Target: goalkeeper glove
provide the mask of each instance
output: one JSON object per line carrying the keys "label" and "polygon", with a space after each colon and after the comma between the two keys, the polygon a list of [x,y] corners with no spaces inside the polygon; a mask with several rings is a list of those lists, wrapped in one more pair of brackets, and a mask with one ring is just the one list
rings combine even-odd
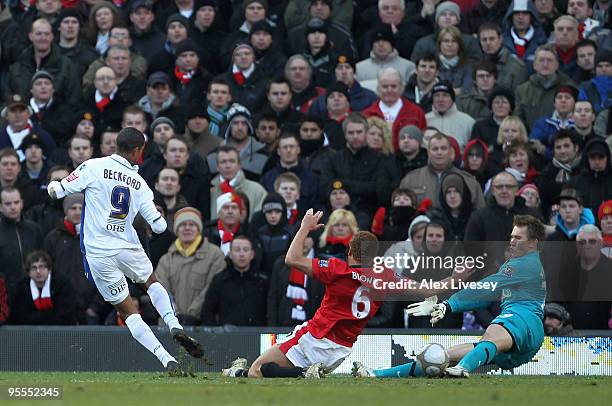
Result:
{"label": "goalkeeper glove", "polygon": [[447,302],[437,303],[437,296],[432,296],[434,297],[427,298],[422,302],[415,303],[407,306],[407,314],[415,316],[431,316],[431,321],[430,319],[432,325],[438,322],[443,319],[449,306]]}

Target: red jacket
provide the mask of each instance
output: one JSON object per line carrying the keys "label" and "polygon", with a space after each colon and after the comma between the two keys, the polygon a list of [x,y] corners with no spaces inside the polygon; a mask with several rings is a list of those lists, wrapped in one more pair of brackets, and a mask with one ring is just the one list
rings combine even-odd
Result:
{"label": "red jacket", "polygon": [[[403,107],[400,110],[391,130],[392,134],[392,142],[394,150],[398,151],[398,139],[399,131],[404,127],[408,125],[415,125],[424,131],[426,128],[426,119],[423,110],[417,105],[402,96]],[[376,116],[384,119],[384,116],[379,107],[380,99],[377,99],[374,103],[361,112],[367,117]]]}

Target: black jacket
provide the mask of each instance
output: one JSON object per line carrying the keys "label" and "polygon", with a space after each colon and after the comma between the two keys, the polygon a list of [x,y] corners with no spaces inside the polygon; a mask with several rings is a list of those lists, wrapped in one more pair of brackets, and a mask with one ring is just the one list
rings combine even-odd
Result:
{"label": "black jacket", "polygon": [[382,161],[383,156],[367,147],[365,147],[354,153],[346,147],[336,153],[333,160],[328,161],[328,167],[322,172],[321,185],[322,196],[329,196],[329,192],[333,181],[339,179],[347,185],[350,190],[351,198],[357,208],[362,209],[372,215],[378,207],[378,202],[376,194],[376,175],[378,168]]}
{"label": "black jacket", "polygon": [[413,160],[408,160],[402,152],[398,151],[390,157],[381,161],[376,174],[376,193],[378,197],[378,205],[386,207],[390,207],[391,203],[391,197],[393,192],[399,185],[404,176],[411,171],[427,165],[427,153],[425,149],[421,148],[417,156]]}
{"label": "black jacket", "polygon": [[82,41],[78,41],[76,46],[69,48],[64,48],[58,45],[58,48],[62,54],[71,60],[76,70],[78,78],[81,79],[92,62],[99,58],[100,56],[94,48]]}
{"label": "black jacket", "polygon": [[237,271],[229,259],[226,269],[214,277],[205,298],[202,309],[201,318],[204,325],[266,326],[266,308],[268,279],[252,267],[244,273]]}
{"label": "black jacket", "polygon": [[230,85],[230,89],[233,101],[241,104],[248,108],[250,112],[257,112],[265,104],[267,89],[267,85],[269,80],[265,72],[259,66],[255,65],[255,69],[242,85],[239,85],[235,80],[230,67],[230,71],[221,75]]}
{"label": "black jacket", "polygon": [[39,226],[43,237],[46,236],[50,231],[62,224],[64,216],[63,207],[63,199],[53,200],[49,198],[43,203],[32,207],[24,213],[24,218],[33,222]]}
{"label": "black jacket", "polygon": [[[583,151],[582,163],[584,166],[581,174],[570,180],[569,185],[576,189],[582,201],[583,206],[591,209],[596,213],[603,201],[612,199],[612,166],[610,150],[604,139],[599,137],[591,140],[587,143]],[[590,169],[588,158],[589,151],[598,144],[603,147],[606,153],[607,161],[607,167],[602,172],[596,172]]]}
{"label": "black jacket", "polygon": [[198,67],[195,74],[187,84],[182,84],[173,71],[167,73],[171,79],[173,88],[179,101],[183,106],[187,106],[192,100],[197,99],[204,100],[206,95],[207,89],[212,77],[208,70],[201,67]]}
{"label": "black jacket", "polygon": [[151,29],[145,32],[137,32],[132,25],[130,31],[133,43],[133,49],[142,56],[150,63],[152,62],[159,49],[163,49],[166,39],[166,35],[158,30],[155,24],[152,24]]}
{"label": "black jacket", "polygon": [[271,226],[267,224],[259,228],[255,235],[262,254],[261,271],[268,275],[272,273],[274,264],[278,258],[284,258],[284,257],[293,238],[294,232],[292,232],[292,227],[284,221],[284,224],[280,224],[276,226]]}
{"label": "black jacket", "polygon": [[[267,326],[294,326],[305,321],[292,319],[292,310],[294,306],[293,300],[287,297],[287,289],[289,282],[290,268],[284,264],[284,258],[279,258],[274,264],[270,281],[267,300]],[[305,289],[308,295],[308,299],[303,306],[306,316],[306,320],[311,319],[319,308],[325,292],[325,285],[316,279],[308,277]]]}
{"label": "black jacket", "polygon": [[29,277],[22,278],[13,290],[11,310],[11,324],[36,325],[76,325],[75,291],[70,281],[52,272],[49,277],[51,277],[50,287],[51,299],[53,304],[53,308],[49,310],[38,310],[34,305],[31,293]]}
{"label": "black jacket", "polygon": [[5,274],[7,283],[9,289],[17,283],[25,274],[23,268],[25,259],[30,252],[40,248],[42,241],[42,235],[38,225],[28,220],[22,219],[18,222],[0,215],[0,268]]}

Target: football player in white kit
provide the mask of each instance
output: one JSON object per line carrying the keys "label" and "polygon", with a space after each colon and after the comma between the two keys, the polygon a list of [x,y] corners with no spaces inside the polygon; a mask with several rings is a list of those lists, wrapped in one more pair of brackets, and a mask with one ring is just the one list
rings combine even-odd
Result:
{"label": "football player in white kit", "polygon": [[136,128],[128,127],[120,131],[117,138],[117,153],[110,156],[86,161],[68,176],[60,181],[53,181],[48,186],[48,194],[56,200],[72,193],[83,192],[85,197],[82,213],[82,222],[80,238],[86,276],[97,288],[105,300],[110,303],[118,310],[134,338],[157,357],[170,373],[180,373],[180,366],[174,357],[168,353],[141,317],[129,294],[126,276],[145,288],[153,304],[170,330],[174,339],[194,357],[199,358],[203,356],[202,346],[186,334],[175,315],[169,295],[165,288],[156,280],[150,260],[144,252],[132,223],[139,211],[155,233],[163,233],[168,225],[153,203],[153,193],[138,172],[138,166],[134,165],[144,149],[145,137]]}

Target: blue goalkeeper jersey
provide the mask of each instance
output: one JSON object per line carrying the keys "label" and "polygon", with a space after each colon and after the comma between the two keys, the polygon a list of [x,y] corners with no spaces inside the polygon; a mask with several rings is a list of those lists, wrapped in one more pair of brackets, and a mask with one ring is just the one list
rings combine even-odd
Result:
{"label": "blue goalkeeper jersey", "polygon": [[469,288],[458,291],[449,298],[448,302],[453,312],[457,312],[485,308],[489,306],[492,302],[501,300],[501,314],[508,313],[519,313],[528,312],[536,315],[542,320],[544,316],[544,307],[546,295],[546,287],[545,276],[538,252],[534,251],[517,258],[511,258],[502,265],[497,273],[484,278],[481,282],[497,283],[495,290],[487,289]]}

